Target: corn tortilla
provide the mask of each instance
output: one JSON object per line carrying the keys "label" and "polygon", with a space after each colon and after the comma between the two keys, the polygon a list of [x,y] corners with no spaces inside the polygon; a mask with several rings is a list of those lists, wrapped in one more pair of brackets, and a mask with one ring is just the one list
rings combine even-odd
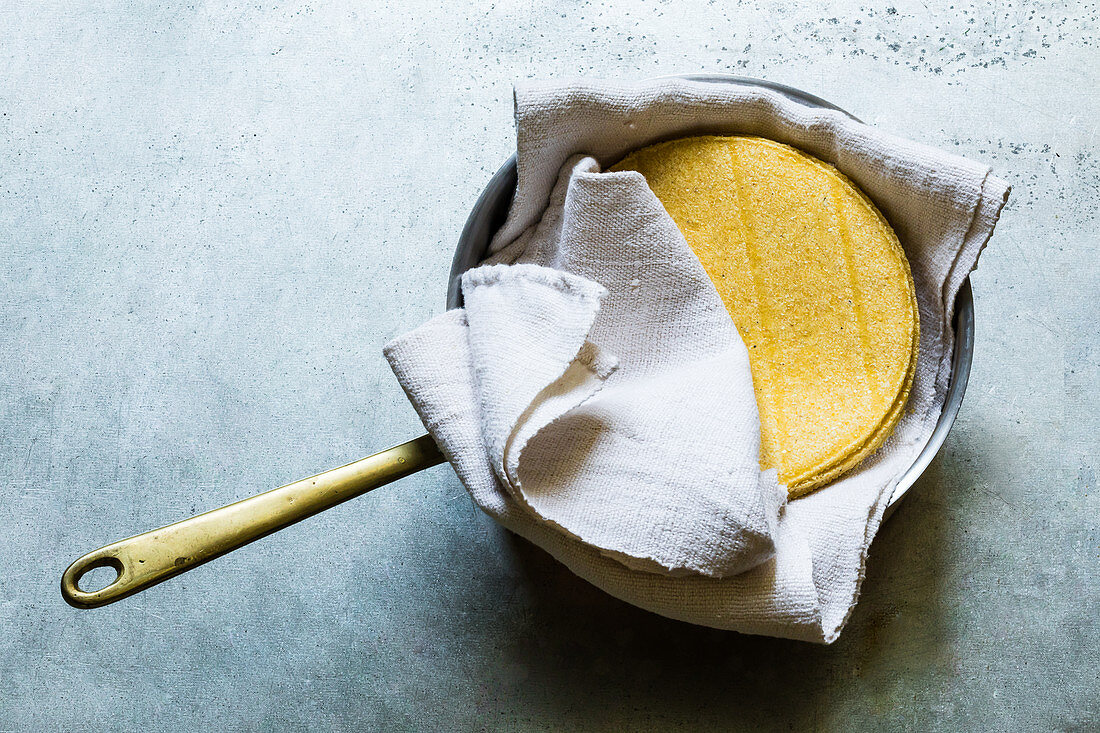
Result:
{"label": "corn tortilla", "polygon": [[792,498],[808,493],[853,468],[886,440],[904,411],[916,367],[919,325],[913,280],[905,254],[892,228],[870,200],[835,168],[792,147],[763,138],[703,136],[668,141],[633,152],[610,170],[640,172],[679,228],[716,287],[748,349],[761,421],[761,466],[777,469]]}

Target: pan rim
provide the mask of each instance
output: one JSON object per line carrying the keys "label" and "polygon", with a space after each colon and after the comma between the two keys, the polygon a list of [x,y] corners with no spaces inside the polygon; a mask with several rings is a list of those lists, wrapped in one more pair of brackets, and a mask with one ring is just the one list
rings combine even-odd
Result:
{"label": "pan rim", "polygon": [[[903,473],[895,487],[885,511],[884,518],[888,517],[929,466],[943,445],[960,409],[968,382],[973,358],[975,317],[972,291],[969,276],[963,282],[956,296],[952,324],[956,334],[948,385],[942,410],[930,437],[909,468]],[[492,177],[473,206],[458,240],[448,282],[447,309],[462,307],[460,284],[461,275],[484,260],[494,234],[504,222],[513,199],[518,178],[516,154],[512,154]],[[655,79],[679,79],[708,83],[736,84],[759,87],[778,92],[798,102],[809,106],[836,110],[858,121],[854,115],[821,98],[790,86],[755,78],[722,74],[685,74],[662,76]]]}

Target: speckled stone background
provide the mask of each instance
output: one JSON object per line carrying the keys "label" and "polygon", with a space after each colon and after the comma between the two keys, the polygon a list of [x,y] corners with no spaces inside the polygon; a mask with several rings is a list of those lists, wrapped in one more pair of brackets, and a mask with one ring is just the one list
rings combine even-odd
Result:
{"label": "speckled stone background", "polygon": [[[432,2],[190,3],[6,0],[0,10],[0,463],[4,495],[0,526],[0,730],[944,730],[1096,731],[1100,724],[1100,501],[1097,494],[1100,277],[1098,258],[1100,59],[1097,3],[1005,1],[969,9],[951,0],[879,2],[498,2],[446,7]],[[788,83],[829,99],[879,127],[986,161],[1015,185],[1013,197],[973,279],[978,321],[974,370],[960,418],[943,451],[874,543],[863,598],[843,636],[832,648],[741,636],[671,622],[612,600],[478,514],[447,465],[406,479],[112,607],[80,613],[62,604],[56,584],[67,562],[96,547],[418,436],[421,427],[379,353],[382,342],[442,311],[447,270],[455,238],[482,185],[514,146],[510,84],[519,78],[582,75],[633,78],[694,71],[734,72]]]}

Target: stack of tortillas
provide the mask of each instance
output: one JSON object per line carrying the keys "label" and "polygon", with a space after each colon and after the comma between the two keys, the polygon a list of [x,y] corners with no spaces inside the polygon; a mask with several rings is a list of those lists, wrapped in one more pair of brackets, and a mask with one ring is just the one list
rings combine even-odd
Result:
{"label": "stack of tortillas", "polygon": [[633,170],[643,174],[711,278],[748,349],[761,423],[760,461],[763,468],[776,468],[791,497],[806,494],[848,471],[883,444],[903,413],[918,361],[919,323],[914,286],[907,259],[893,230],[871,201],[835,168],[789,146],[761,138],[704,136],[676,139],[635,151],[610,169],[614,171]]}

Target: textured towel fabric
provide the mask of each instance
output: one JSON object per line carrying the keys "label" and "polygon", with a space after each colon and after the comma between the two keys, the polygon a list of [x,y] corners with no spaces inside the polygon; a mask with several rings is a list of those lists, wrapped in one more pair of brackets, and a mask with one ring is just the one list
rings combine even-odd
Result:
{"label": "textured towel fabric", "polygon": [[[670,617],[715,627],[827,643],[836,639],[858,597],[867,551],[897,480],[926,443],[942,409],[953,345],[950,317],[955,294],[989,239],[1009,189],[985,166],[874,130],[838,112],[810,107],[759,87],[660,79],[640,84],[562,83],[524,85],[516,90],[519,182],[510,216],[493,241],[491,263],[464,278],[466,311],[450,311],[386,346],[386,356],[425,424],[480,507],[500,523],[549,551],[574,572],[619,598]],[[890,440],[855,472],[810,495],[784,505],[773,478],[745,460],[754,447],[755,406],[746,404],[747,359],[721,301],[677,229],[638,174],[598,172],[629,151],[659,140],[703,132],[759,135],[793,145],[837,166],[874,200],[897,231],[912,266],[921,318],[920,357],[908,409]]]}

